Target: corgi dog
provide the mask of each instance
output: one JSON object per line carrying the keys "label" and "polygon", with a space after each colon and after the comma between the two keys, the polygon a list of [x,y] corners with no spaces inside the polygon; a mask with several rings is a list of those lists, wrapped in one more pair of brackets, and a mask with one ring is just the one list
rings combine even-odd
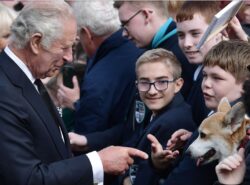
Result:
{"label": "corgi dog", "polygon": [[199,137],[190,145],[187,151],[196,161],[197,166],[208,163],[215,160],[219,160],[220,161],[232,154],[237,152],[237,150],[240,145],[241,141],[245,138],[247,126],[250,122],[250,120],[245,115],[245,111],[243,103],[239,102],[232,107],[230,105],[227,98],[223,98],[218,105],[217,112],[206,118],[201,124],[198,129],[199,133]]}

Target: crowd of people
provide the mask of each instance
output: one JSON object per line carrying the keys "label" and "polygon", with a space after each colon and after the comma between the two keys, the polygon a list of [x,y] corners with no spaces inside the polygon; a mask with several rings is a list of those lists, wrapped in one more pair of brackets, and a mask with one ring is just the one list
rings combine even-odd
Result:
{"label": "crowd of people", "polygon": [[123,1],[119,0],[73,1],[56,0],[52,1],[16,1],[12,4],[0,0],[0,122],[1,126],[0,135],[1,158],[0,167],[0,184],[31,185],[81,185],[187,185],[250,185],[250,156],[249,151],[250,143],[221,161],[215,161],[199,166],[193,157],[186,151],[196,138],[200,137],[199,126],[203,120],[216,112],[221,99],[226,98],[231,105],[243,102],[245,109],[245,117],[250,120],[250,74],[249,3],[244,2],[238,14],[231,19],[226,28],[214,35],[198,49],[196,47],[216,13],[226,6],[223,1]]}

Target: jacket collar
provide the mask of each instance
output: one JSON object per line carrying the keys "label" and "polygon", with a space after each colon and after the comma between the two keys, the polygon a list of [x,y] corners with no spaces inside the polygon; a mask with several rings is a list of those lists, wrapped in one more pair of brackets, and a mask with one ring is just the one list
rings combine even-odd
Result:
{"label": "jacket collar", "polygon": [[[36,112],[48,130],[55,145],[62,158],[70,157],[69,156],[69,142],[67,134],[63,124],[58,114],[58,121],[63,133],[65,141],[65,143],[63,143],[60,132],[55,132],[55,130],[58,130],[57,126],[52,116],[49,112],[42,98],[37,91],[34,86],[28,78],[24,73],[8,56],[5,52],[1,52],[0,55],[1,60],[0,62],[0,66],[7,77],[13,85],[21,89],[23,97],[26,99]],[[64,146],[66,145],[67,147]]]}
{"label": "jacket collar", "polygon": [[109,52],[114,50],[114,48],[120,47],[122,43],[128,42],[128,39],[124,38],[122,35],[122,29],[119,30],[115,32],[102,43],[97,50],[95,54],[92,58],[89,59],[87,66],[87,71],[88,71],[99,61],[109,53]]}

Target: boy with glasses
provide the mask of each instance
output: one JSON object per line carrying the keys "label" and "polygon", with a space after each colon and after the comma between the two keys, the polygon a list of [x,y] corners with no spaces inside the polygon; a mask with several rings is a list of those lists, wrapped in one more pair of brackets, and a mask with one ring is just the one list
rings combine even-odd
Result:
{"label": "boy with glasses", "polygon": [[181,51],[178,45],[178,41],[177,34],[176,25],[174,21],[175,18],[169,17],[169,14],[167,10],[167,5],[168,5],[166,1],[152,1],[148,0],[140,1],[119,1],[114,2],[114,7],[118,9],[120,19],[123,30],[123,35],[134,42],[138,48],[144,48],[148,49],[159,48],[164,48],[174,53],[181,64],[182,68],[182,76],[184,79],[185,83],[181,90],[181,91],[185,98],[188,94],[191,86],[192,81],[192,77],[195,66],[189,64],[187,60]]}
{"label": "boy with glasses", "polygon": [[[182,76],[185,82],[181,88],[181,92],[186,100],[192,85],[192,78],[195,66],[190,64],[189,63],[184,55],[181,51],[178,45],[178,41],[177,34],[176,25],[173,18],[169,17],[167,10],[167,2],[162,0],[162,1],[152,1],[147,0],[143,1],[127,1],[129,0],[122,1],[118,0],[114,2],[114,7],[118,9],[120,19],[123,30],[123,35],[134,42],[138,48],[144,48],[148,49],[159,48],[163,48],[168,50],[172,52],[177,58],[180,62],[182,67]],[[150,114],[145,105],[140,99],[139,97],[136,97],[135,104],[135,119],[130,121],[135,123],[133,127],[137,128],[147,123],[150,117],[149,113]]]}
{"label": "boy with glasses", "polygon": [[[170,138],[173,132],[181,128],[185,128],[188,130],[195,130],[195,124],[192,119],[192,114],[189,106],[185,102],[180,92],[179,92],[183,84],[183,80],[181,77],[181,65],[172,52],[170,52],[164,49],[152,49],[144,53],[136,62],[136,71],[137,79],[136,84],[141,99],[152,112],[151,121],[147,125],[143,132],[138,139],[132,146],[140,149],[150,154],[151,150],[151,146],[146,135],[150,133],[156,136],[163,145],[166,139]],[[147,184],[152,185],[157,180],[157,176],[151,168],[148,161],[144,161],[136,158],[135,165],[129,169],[125,176],[124,183],[139,185],[143,185]]]}

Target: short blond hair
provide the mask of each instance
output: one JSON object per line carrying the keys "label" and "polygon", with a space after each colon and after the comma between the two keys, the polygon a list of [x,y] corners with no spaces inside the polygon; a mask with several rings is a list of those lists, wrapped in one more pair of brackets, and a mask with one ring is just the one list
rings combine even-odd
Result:
{"label": "short blond hair", "polygon": [[174,79],[177,79],[181,77],[182,70],[181,65],[177,58],[176,57],[172,52],[165,49],[159,48],[157,49],[152,49],[147,51],[141,55],[138,59],[136,63],[136,74],[138,74],[138,70],[141,65],[146,63],[150,63],[161,62],[163,63],[172,70],[172,74]]}
{"label": "short blond hair", "polygon": [[167,5],[168,5],[167,1],[163,0],[157,0],[151,1],[153,0],[136,1],[128,0],[122,1],[118,0],[114,0],[114,7],[118,9],[124,4],[127,3],[132,5],[137,9],[145,8],[145,6],[150,6],[155,7],[155,9],[158,15],[165,16],[165,17],[168,16],[168,9]]}

